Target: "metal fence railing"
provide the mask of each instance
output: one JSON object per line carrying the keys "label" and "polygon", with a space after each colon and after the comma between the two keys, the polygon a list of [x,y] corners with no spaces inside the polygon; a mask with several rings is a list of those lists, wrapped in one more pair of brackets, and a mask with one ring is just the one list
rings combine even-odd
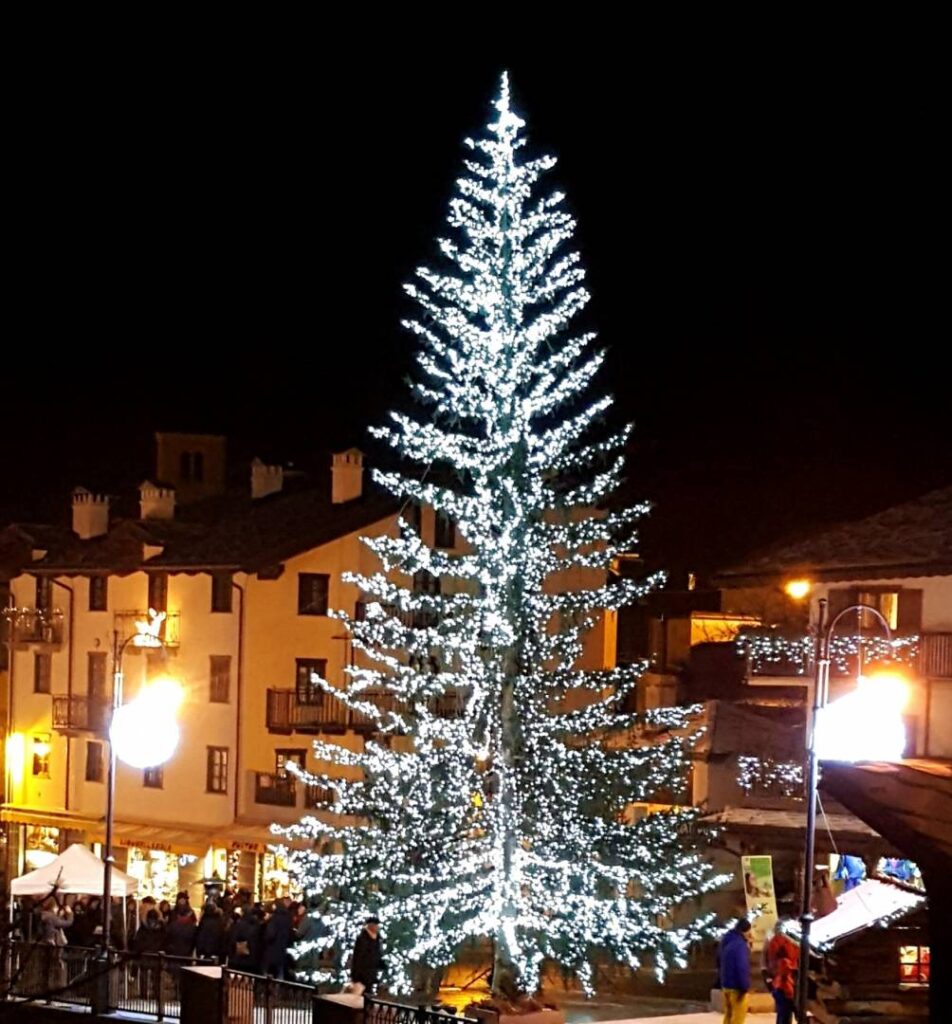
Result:
{"label": "metal fence railing", "polygon": [[1,991],[5,997],[49,1000],[83,1006],[91,1005],[91,984],[89,980],[95,968],[93,963],[97,950],[67,946],[59,947],[44,942],[8,942],[3,943]]}
{"label": "metal fence railing", "polygon": [[224,1019],[232,1024],[311,1024],[313,1017],[313,998],[316,990],[311,986],[238,972],[226,968],[223,972],[222,1006]]}
{"label": "metal fence railing", "polygon": [[[183,993],[187,1001],[193,994],[182,986],[183,968],[193,965],[208,966],[212,962],[154,954],[135,956],[113,951],[105,964],[96,949],[12,941],[3,942],[0,969],[0,1001],[68,1004],[137,1014],[142,1020],[160,1023],[181,1020]],[[208,1017],[208,1024],[313,1024],[315,987],[222,968],[219,976],[210,978],[212,1000],[200,1011]],[[365,996],[364,1005],[364,1024],[479,1024],[475,1019],[451,1014],[431,1007],[408,1005]],[[108,972],[108,1007],[102,1007],[102,995],[106,988],[102,973]]]}
{"label": "metal fence railing", "polygon": [[204,962],[193,958],[180,958],[159,953],[136,955],[119,954],[110,978],[109,1008],[151,1016],[157,1021],[178,1020],[181,1012],[181,990],[180,977],[182,968]]}
{"label": "metal fence railing", "polygon": [[0,968],[0,999],[25,1000],[87,1006],[97,1003],[97,992],[103,990],[102,974],[108,972],[108,1009],[134,1012],[158,1022],[179,1020],[180,1015],[180,973],[183,966],[204,963],[200,960],[155,954],[139,955],[111,952],[108,961],[102,962],[99,949],[68,946],[61,947],[39,942],[8,941],[3,944]]}

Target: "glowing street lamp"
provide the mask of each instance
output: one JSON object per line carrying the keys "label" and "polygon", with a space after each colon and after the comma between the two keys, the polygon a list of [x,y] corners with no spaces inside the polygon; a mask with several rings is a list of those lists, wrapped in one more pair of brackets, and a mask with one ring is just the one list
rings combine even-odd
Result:
{"label": "glowing street lamp", "polygon": [[[856,690],[828,705],[831,638],[839,621],[850,612],[870,613],[883,626],[888,644],[893,640],[889,624],[879,610],[866,604],[855,604],[843,609],[827,624],[828,600],[822,597],[819,602],[819,615],[816,632],[812,711],[807,730],[807,815],[803,889],[800,922],[800,966],[797,996],[797,1019],[806,1022],[809,984],[809,933],[813,917],[811,905],[815,839],[818,774],[818,760],[900,760],[905,746],[905,729],[901,716],[907,695],[906,683],[895,673],[878,674],[868,679],[860,677]],[[786,592],[791,593],[789,588],[800,581],[791,581]]]}
{"label": "glowing street lamp", "polygon": [[114,634],[114,671],[113,704],[108,733],[110,742],[107,780],[103,886],[103,914],[101,958],[108,959],[111,922],[111,878],[114,859],[112,846],[114,821],[116,758],[132,766],[142,768],[158,766],[168,760],[178,743],[179,729],[174,716],[182,699],[182,692],[177,683],[165,677],[152,681],[127,705],[123,705],[123,680],[122,663],[124,652],[129,645],[140,648],[166,650],[160,629],[167,614],[150,609],[147,618],[135,622],[136,631],[120,643],[118,633]]}
{"label": "glowing street lamp", "polygon": [[808,596],[812,589],[812,583],[806,579],[791,579],[784,586],[784,592],[794,600],[798,601],[802,600]]}
{"label": "glowing street lamp", "polygon": [[878,673],[870,678],[859,676],[857,689],[824,707],[819,711],[814,727],[814,746],[818,760],[845,761],[886,761],[902,759],[906,743],[906,731],[902,713],[908,699],[908,684],[896,673]]}
{"label": "glowing street lamp", "polygon": [[119,760],[135,768],[148,768],[161,765],[171,757],[178,743],[179,728],[175,715],[183,696],[181,688],[173,679],[161,678],[147,685],[133,701],[114,710],[109,734],[111,746]]}

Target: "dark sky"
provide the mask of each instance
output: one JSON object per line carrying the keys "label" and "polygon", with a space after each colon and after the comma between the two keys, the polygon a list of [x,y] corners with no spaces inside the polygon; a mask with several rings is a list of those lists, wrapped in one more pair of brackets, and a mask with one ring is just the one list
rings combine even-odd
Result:
{"label": "dark sky", "polygon": [[146,474],[151,430],[183,428],[228,432],[235,453],[316,454],[355,442],[400,397],[414,342],[397,324],[408,312],[399,287],[417,263],[430,259],[461,157],[461,139],[483,124],[504,63],[533,143],[561,157],[552,181],[567,190],[594,298],[588,316],[611,355],[600,385],[617,394],[619,413],[637,424],[630,493],[656,498],[655,557],[675,567],[712,566],[777,533],[876,508],[952,479],[947,321],[939,306],[944,169],[940,110],[923,66],[900,66],[881,49],[860,61],[844,49],[714,53],[642,41],[635,50],[529,60],[514,50],[503,61],[394,57],[343,67],[310,60],[171,54],[38,67],[18,129],[14,303],[0,374],[8,431],[0,505],[25,516],[65,507],[69,487]]}

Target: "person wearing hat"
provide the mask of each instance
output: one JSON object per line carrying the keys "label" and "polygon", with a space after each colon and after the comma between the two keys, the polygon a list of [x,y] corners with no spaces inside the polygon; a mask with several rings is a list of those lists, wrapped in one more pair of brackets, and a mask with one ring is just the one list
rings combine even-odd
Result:
{"label": "person wearing hat", "polygon": [[371,916],[366,919],[364,926],[356,940],[353,953],[350,972],[351,982],[362,985],[364,991],[372,994],[376,988],[382,964],[382,947],[379,932],[379,918]]}

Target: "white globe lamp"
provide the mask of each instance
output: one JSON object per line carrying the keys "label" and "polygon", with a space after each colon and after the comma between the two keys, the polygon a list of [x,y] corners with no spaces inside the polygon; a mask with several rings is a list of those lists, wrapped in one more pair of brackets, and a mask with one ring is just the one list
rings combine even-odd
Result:
{"label": "white globe lamp", "polygon": [[182,698],[181,688],[171,680],[161,679],[148,685],[133,701],[115,710],[110,731],[110,738],[116,757],[124,763],[136,768],[150,768],[163,764],[172,756],[178,743],[180,732],[175,715]]}

